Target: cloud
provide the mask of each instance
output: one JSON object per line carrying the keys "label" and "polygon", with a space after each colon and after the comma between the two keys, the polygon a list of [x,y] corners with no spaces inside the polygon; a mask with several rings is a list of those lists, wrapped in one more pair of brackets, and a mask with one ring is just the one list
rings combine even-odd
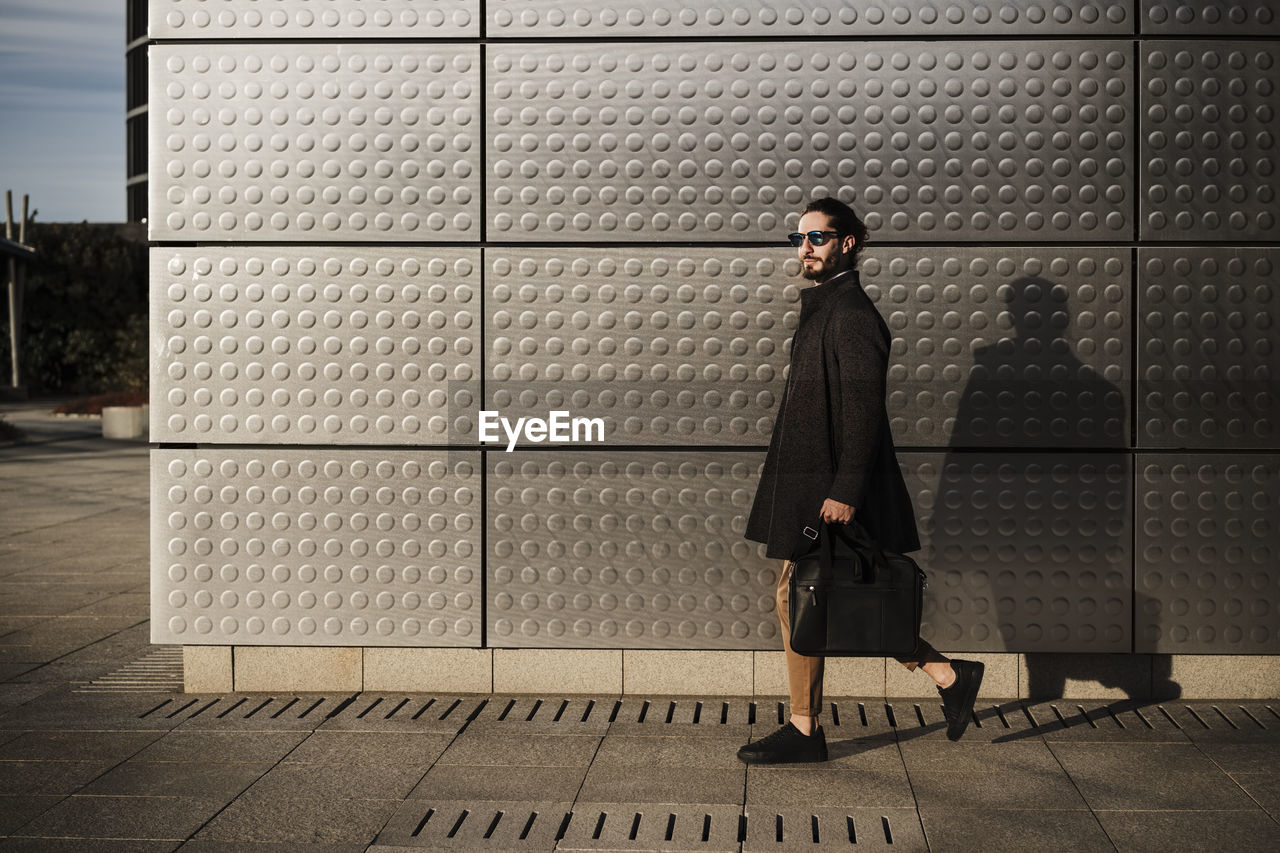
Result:
{"label": "cloud", "polygon": [[42,221],[81,220],[120,220],[124,219],[125,147],[125,4],[106,0],[4,0],[0,10],[0,148],[6,155],[0,162],[0,188],[29,193]]}

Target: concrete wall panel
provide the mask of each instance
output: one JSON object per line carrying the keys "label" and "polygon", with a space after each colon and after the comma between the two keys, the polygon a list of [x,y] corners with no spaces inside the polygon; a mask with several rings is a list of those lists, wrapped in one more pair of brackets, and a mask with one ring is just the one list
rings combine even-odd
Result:
{"label": "concrete wall panel", "polygon": [[781,561],[764,559],[763,547],[741,538],[764,454],[755,453],[519,451],[512,453],[487,453],[488,481],[487,611],[489,644],[498,647],[664,648],[669,649],[768,649],[780,647],[773,597]]}
{"label": "concrete wall panel", "polygon": [[382,246],[368,250],[263,246],[191,249],[153,249],[151,260],[153,441],[218,443],[439,444],[474,439],[480,387],[480,250],[452,249],[436,252]]}
{"label": "concrete wall panel", "polygon": [[1130,240],[1134,177],[1126,155],[1135,127],[1131,96],[1133,56],[1129,44],[1059,41],[1010,43],[755,43],[722,47],[697,44],[501,44],[488,50],[487,106],[488,239],[517,242],[576,239],[665,242],[779,239],[797,223],[796,209],[814,196],[833,194],[861,210],[879,240]]}
{"label": "concrete wall panel", "polygon": [[367,44],[203,44],[157,45],[150,48],[150,235],[153,240],[253,241],[474,241],[479,235],[480,138],[479,45]]}
{"label": "concrete wall panel", "polygon": [[1236,247],[1147,248],[1139,251],[1140,289],[1138,301],[1138,443],[1139,447],[1219,449],[1272,448],[1280,445],[1280,376],[1276,369],[1276,354],[1280,349],[1280,331],[1274,317],[1276,302],[1275,278],[1280,255],[1275,249]]}
{"label": "concrete wall panel", "polygon": [[481,646],[480,454],[390,451],[376,455],[347,450],[153,450],[152,461],[152,642],[191,645],[376,646]]}
{"label": "concrete wall panel", "polygon": [[250,0],[150,0],[148,36],[159,39],[299,38],[303,39],[426,38],[474,38],[480,35],[480,0],[320,0],[298,3],[266,3]]}
{"label": "concrete wall panel", "polygon": [[546,417],[549,410],[564,410],[605,421],[604,439],[608,444],[767,445],[785,378],[790,339],[799,320],[798,263],[788,250],[744,248],[736,250],[687,248],[675,251],[642,247],[635,249],[487,249],[485,255],[487,294],[486,405],[508,417]]}
{"label": "concrete wall panel", "polygon": [[1132,647],[1132,533],[1130,525],[1131,479],[1127,454],[954,452],[946,454],[899,453],[914,499],[923,544],[917,559],[929,577],[922,636],[943,651],[993,651],[1126,652]]}
{"label": "concrete wall panel", "polygon": [[1130,393],[1130,252],[1111,248],[1051,248],[1011,246],[998,248],[906,249],[897,251],[871,248],[862,263],[862,282],[893,333],[887,404],[896,443],[906,446],[989,447],[1124,447],[1129,443],[1126,418]]}
{"label": "concrete wall panel", "polygon": [[1017,4],[996,4],[974,0],[951,1],[942,8],[930,0],[864,0],[792,0],[784,5],[764,0],[717,1],[692,4],[675,0],[611,0],[590,4],[568,4],[555,0],[491,0],[487,4],[487,35],[491,38],[547,37],[650,38],[701,36],[709,38],[825,36],[864,37],[917,35],[931,37],[1010,35],[1121,35],[1135,32],[1134,2],[1092,2],[1088,0],[1066,0],[1024,8]]}
{"label": "concrete wall panel", "polygon": [[1248,36],[1280,34],[1280,16],[1277,12],[1273,0],[1203,0],[1193,3],[1182,0],[1141,0],[1140,30],[1145,34],[1167,36],[1205,35],[1222,36]]}
{"label": "concrete wall panel", "polygon": [[1141,141],[1141,233],[1144,240],[1274,240],[1280,233],[1280,205],[1273,184],[1278,165],[1276,139],[1280,131],[1280,114],[1276,109],[1275,73],[1280,48],[1275,41],[1146,41],[1142,43],[1142,93],[1143,133]]}
{"label": "concrete wall panel", "polygon": [[1177,454],[1139,454],[1137,458],[1137,605],[1136,650],[1140,652],[1195,654],[1275,654],[1280,651],[1280,523],[1280,456],[1273,454],[1200,454],[1189,456]]}

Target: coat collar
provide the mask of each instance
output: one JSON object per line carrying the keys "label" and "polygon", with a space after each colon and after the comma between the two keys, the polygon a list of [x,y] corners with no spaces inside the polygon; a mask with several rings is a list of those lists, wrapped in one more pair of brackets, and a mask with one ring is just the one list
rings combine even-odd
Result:
{"label": "coat collar", "polygon": [[802,305],[811,303],[815,305],[824,301],[830,296],[847,287],[860,287],[860,278],[857,269],[851,269],[838,274],[820,284],[812,285],[801,290],[800,294]]}

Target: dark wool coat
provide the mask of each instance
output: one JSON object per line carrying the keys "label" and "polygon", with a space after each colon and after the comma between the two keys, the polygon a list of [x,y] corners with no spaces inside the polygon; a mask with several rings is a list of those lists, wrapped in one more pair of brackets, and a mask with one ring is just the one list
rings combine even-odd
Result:
{"label": "dark wool coat", "polygon": [[801,315],[792,342],[790,372],[777,414],[769,448],[747,525],[746,538],[767,544],[767,557],[790,559],[807,549],[811,541],[802,537],[802,528],[820,523],[820,508],[827,497],[855,507],[855,517],[886,550],[903,553],[919,549],[919,541],[912,503],[896,458],[885,405],[886,383],[891,336],[878,310],[862,290],[857,271],[849,271],[801,291]]}

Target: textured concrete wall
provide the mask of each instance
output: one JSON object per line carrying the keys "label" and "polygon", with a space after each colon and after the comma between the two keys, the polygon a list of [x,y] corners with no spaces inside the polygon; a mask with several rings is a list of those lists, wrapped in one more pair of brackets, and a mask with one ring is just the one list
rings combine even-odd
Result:
{"label": "textured concrete wall", "polygon": [[[1276,89],[1280,21],[1267,3],[1084,2],[772,2],[381,0],[151,0],[150,74],[154,640],[187,645],[634,649],[632,675],[659,649],[753,652],[779,648],[771,591],[778,569],[741,536],[781,387],[802,284],[785,237],[808,199],[834,194],[859,210],[873,230],[862,279],[895,335],[888,407],[925,540],[920,558],[931,578],[924,635],[945,650],[1030,655],[1010,679],[1035,681],[1036,654],[1063,652],[1250,655],[1280,653],[1280,445],[1276,367]],[[604,421],[603,445],[498,447],[478,441],[482,407],[516,418],[562,409]],[[392,683],[409,657],[363,664],[378,684]],[[490,678],[512,684],[531,657],[502,657]],[[620,662],[591,658],[612,685]]]}

